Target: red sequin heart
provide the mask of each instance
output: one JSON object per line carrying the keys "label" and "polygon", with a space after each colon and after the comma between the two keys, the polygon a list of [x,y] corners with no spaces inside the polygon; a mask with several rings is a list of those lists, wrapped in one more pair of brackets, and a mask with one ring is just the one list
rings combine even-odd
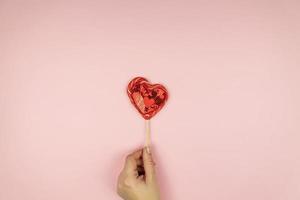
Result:
{"label": "red sequin heart", "polygon": [[168,98],[168,93],[165,87],[159,84],[150,84],[148,80],[142,77],[136,77],[129,83],[127,89],[127,93],[129,97],[131,102],[139,112],[142,116],[143,118],[147,120],[151,119],[154,115],[160,111],[165,104]]}

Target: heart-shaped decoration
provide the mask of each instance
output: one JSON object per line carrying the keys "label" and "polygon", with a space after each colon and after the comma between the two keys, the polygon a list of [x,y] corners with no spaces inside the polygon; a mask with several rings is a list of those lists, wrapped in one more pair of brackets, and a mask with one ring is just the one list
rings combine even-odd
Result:
{"label": "heart-shaped decoration", "polygon": [[131,102],[142,116],[143,118],[147,120],[151,119],[154,115],[160,111],[165,104],[168,98],[168,93],[165,87],[160,84],[150,84],[148,80],[142,77],[136,77],[129,83],[127,89],[127,93],[129,97]]}

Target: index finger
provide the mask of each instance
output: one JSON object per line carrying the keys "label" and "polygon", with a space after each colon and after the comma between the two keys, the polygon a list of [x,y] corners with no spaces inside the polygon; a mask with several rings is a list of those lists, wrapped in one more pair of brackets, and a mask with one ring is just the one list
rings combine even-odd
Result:
{"label": "index finger", "polygon": [[130,171],[134,172],[137,168],[137,162],[142,156],[142,152],[143,152],[141,148],[140,150],[138,150],[128,155],[126,159],[125,166],[125,170],[130,172]]}

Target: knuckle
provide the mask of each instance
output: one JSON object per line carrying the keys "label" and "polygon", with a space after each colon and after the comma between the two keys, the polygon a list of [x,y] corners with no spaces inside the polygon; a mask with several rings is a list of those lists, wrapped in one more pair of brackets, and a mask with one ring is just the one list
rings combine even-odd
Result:
{"label": "knuckle", "polygon": [[127,175],[124,179],[124,180],[123,184],[127,186],[130,186],[131,180],[132,179],[128,176]]}
{"label": "knuckle", "polygon": [[123,183],[121,182],[117,184],[117,187],[118,191],[122,189],[123,187]]}
{"label": "knuckle", "polygon": [[149,165],[154,166],[155,164],[156,163],[152,160],[150,158],[147,162]]}
{"label": "knuckle", "polygon": [[127,155],[126,157],[126,161],[130,160],[131,159],[131,155]]}

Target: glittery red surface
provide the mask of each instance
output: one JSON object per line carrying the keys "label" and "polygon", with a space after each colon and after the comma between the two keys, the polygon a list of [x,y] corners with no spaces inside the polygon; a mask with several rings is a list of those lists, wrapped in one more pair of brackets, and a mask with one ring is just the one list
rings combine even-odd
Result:
{"label": "glittery red surface", "polygon": [[154,115],[160,111],[165,104],[168,98],[168,93],[165,87],[160,84],[152,84],[146,79],[142,77],[135,77],[128,85],[127,92],[131,102],[139,112],[142,116],[143,118],[147,120],[151,119]]}

